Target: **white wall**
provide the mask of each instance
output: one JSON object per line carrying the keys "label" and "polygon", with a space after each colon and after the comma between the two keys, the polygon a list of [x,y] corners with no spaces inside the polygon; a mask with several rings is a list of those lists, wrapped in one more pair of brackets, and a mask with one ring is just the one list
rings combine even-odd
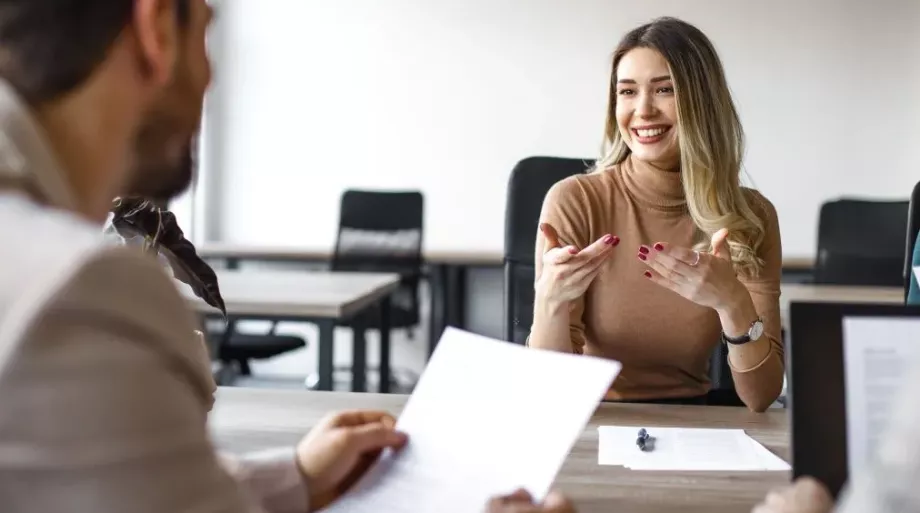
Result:
{"label": "white wall", "polygon": [[220,4],[221,48],[215,54],[216,75],[209,128],[208,238],[235,242],[329,248],[334,241],[339,193],[349,187],[422,189],[426,196],[426,248],[502,250],[505,182],[515,162],[530,155],[596,156],[602,132],[610,55],[622,33],[656,16],[674,15],[696,24],[713,39],[724,61],[749,139],[746,167],[751,180],[778,206],[786,256],[813,255],[819,203],[835,196],[905,197],[920,175],[920,62],[920,3],[913,0],[774,0],[768,1],[700,0],[615,1],[611,0],[226,0]]}

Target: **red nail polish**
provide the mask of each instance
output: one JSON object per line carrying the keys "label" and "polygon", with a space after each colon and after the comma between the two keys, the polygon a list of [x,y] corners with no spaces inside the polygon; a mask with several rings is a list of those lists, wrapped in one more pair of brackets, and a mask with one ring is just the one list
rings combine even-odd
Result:
{"label": "red nail polish", "polygon": [[645,271],[644,274],[645,277],[648,278],[652,278],[652,274],[648,271]]}
{"label": "red nail polish", "polygon": [[640,253],[637,255],[640,260],[645,261],[647,260],[647,256],[645,254],[641,253]]}
{"label": "red nail polish", "polygon": [[664,249],[664,245],[660,243],[656,243],[653,248],[657,251],[663,251]]}
{"label": "red nail polish", "polygon": [[610,235],[606,235],[603,240],[604,243],[608,245],[612,244],[614,240],[614,237]]}
{"label": "red nail polish", "polygon": [[570,254],[574,255],[578,253],[578,251],[576,248],[572,247],[568,250]]}
{"label": "red nail polish", "polygon": [[613,240],[611,244],[614,246],[618,245],[620,241],[620,238],[616,236],[613,236]]}
{"label": "red nail polish", "polygon": [[644,245],[643,245],[639,247],[639,250],[640,254],[648,254],[650,251],[648,247]]}

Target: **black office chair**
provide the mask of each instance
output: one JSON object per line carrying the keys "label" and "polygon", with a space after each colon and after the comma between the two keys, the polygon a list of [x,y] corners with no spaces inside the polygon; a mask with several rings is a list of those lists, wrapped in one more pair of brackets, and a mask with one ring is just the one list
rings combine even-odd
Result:
{"label": "black office chair", "polygon": [[532,321],[534,294],[534,263],[535,241],[544,196],[554,184],[570,176],[583,173],[594,164],[593,160],[549,157],[531,157],[519,162],[512,171],[508,186],[506,200],[504,255],[504,301],[505,305],[504,332],[506,340],[522,344],[526,341]]}
{"label": "black office chair", "polygon": [[[380,191],[348,190],[343,194],[340,205],[339,228],[331,268],[335,272],[375,272],[400,274],[400,285],[391,297],[390,313],[390,329],[407,329],[410,339],[420,323],[419,287],[423,272],[424,197],[418,191]],[[353,330],[356,345],[364,343],[364,330],[380,325],[380,311],[375,309],[364,312],[353,318],[337,323]]]}
{"label": "black office chair", "polygon": [[912,260],[918,234],[918,230],[920,230],[920,181],[914,187],[909,201],[905,250],[903,274],[905,295],[906,302],[910,288],[912,269]]}
{"label": "black office chair", "polygon": [[[217,344],[217,356],[219,361],[225,365],[229,365],[237,371],[240,375],[247,376],[251,375],[250,360],[269,359],[287,352],[306,347],[307,343],[303,338],[292,335],[278,335],[275,331],[278,323],[273,323],[267,334],[248,334],[232,332],[229,338],[224,338],[222,343]],[[213,338],[225,337],[222,333],[209,330],[207,336]],[[233,330],[235,323],[231,323],[226,329]]]}
{"label": "black office chair", "polygon": [[[419,286],[422,276],[423,217],[424,205],[423,195],[419,192],[395,192],[348,190],[343,194],[341,202],[339,228],[331,268],[334,271],[373,272],[397,273],[401,276],[400,286],[392,298],[390,327],[396,329],[417,327],[420,321]],[[355,320],[375,320],[379,314],[368,314]]]}
{"label": "black office chair", "polygon": [[[535,242],[543,200],[546,194],[555,183],[570,176],[583,173],[594,165],[593,160],[546,157],[531,157],[518,163],[512,171],[507,191],[505,223],[504,274],[504,336],[506,340],[521,344],[526,342],[533,317],[535,271],[534,266]],[[740,406],[744,405],[736,393],[727,358],[727,349],[719,343],[711,357],[710,370],[711,388],[706,404]]]}
{"label": "black office chair", "polygon": [[909,205],[907,201],[872,201],[853,199],[841,199],[823,204],[819,214],[818,254],[814,272],[814,282],[820,284],[882,286],[903,286],[904,253]]}

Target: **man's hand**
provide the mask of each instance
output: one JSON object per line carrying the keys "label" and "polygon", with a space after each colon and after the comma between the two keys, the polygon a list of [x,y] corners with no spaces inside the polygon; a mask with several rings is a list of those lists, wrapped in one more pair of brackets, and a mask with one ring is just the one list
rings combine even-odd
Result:
{"label": "man's hand", "polygon": [[524,490],[519,490],[507,496],[493,498],[487,506],[486,513],[575,513],[574,507],[567,498],[556,492],[551,492],[543,503],[539,504],[534,504],[532,498],[529,493]]}
{"label": "man's hand", "polygon": [[396,421],[389,413],[381,411],[349,411],[326,416],[304,439],[297,448],[298,463],[307,483],[311,510],[315,511],[321,509],[340,497],[362,476],[385,448],[399,449],[407,443],[407,436],[394,429]]}
{"label": "man's hand", "polygon": [[790,486],[777,490],[771,491],[763,502],[754,508],[753,513],[830,513],[834,506],[833,499],[825,486],[815,479],[808,477],[803,477],[798,479]]}

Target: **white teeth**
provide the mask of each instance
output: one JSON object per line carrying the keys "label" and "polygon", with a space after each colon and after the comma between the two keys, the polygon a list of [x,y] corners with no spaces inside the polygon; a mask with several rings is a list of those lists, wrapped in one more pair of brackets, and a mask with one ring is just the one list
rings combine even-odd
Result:
{"label": "white teeth", "polygon": [[653,129],[638,129],[637,132],[640,137],[654,137],[663,134],[667,130],[664,128],[657,128]]}

